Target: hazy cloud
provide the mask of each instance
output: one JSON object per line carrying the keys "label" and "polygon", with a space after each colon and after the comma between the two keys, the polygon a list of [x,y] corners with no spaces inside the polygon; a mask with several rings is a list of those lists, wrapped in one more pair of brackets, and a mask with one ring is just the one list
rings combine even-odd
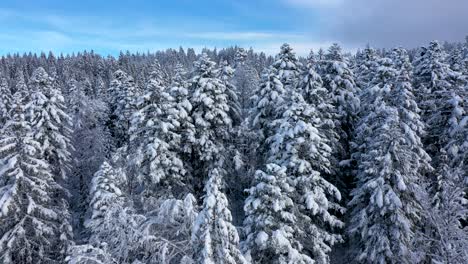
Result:
{"label": "hazy cloud", "polygon": [[299,5],[303,8],[308,8],[318,13],[321,23],[321,34],[324,38],[337,40],[352,45],[363,45],[367,43],[381,47],[391,47],[399,45],[413,47],[426,44],[433,39],[453,41],[462,40],[468,32],[468,0],[341,0],[332,0],[333,4],[320,7],[321,0],[287,0],[291,6]]}

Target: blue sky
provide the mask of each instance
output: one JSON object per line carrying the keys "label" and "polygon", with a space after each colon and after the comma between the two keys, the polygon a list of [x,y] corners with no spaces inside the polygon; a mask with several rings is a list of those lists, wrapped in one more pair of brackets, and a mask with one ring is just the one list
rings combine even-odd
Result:
{"label": "blue sky", "polygon": [[[399,13],[395,8],[399,1],[404,10],[411,8],[411,4],[407,4],[402,0],[276,0],[219,0],[215,1],[199,0],[141,0],[129,1],[115,0],[111,1],[83,0],[78,1],[52,0],[1,0],[0,5],[0,53],[50,51],[68,53],[92,49],[101,54],[118,54],[119,50],[142,51],[152,51],[169,48],[193,47],[199,50],[204,47],[223,47],[235,44],[246,47],[251,47],[272,54],[276,53],[283,42],[289,42],[299,54],[306,54],[310,48],[326,47],[336,40],[350,50],[369,43],[380,46],[399,45],[415,45],[407,38],[427,27],[428,17],[424,16],[407,22],[416,25],[408,30],[406,26],[390,23],[403,20],[399,15],[388,15],[387,13]],[[459,19],[455,10],[445,10],[448,16],[438,17],[438,27],[442,20]],[[439,34],[442,39],[464,38],[460,28],[448,36]],[[429,3],[429,10],[439,0],[413,0],[417,2]],[[375,15],[385,11],[385,21],[380,21]],[[427,39],[422,37],[412,42],[418,45]],[[450,0],[463,5],[464,0]],[[428,40],[433,37],[425,31]],[[389,29],[391,33],[380,33]],[[385,2],[394,4],[385,6]],[[467,17],[460,11],[460,16]]]}

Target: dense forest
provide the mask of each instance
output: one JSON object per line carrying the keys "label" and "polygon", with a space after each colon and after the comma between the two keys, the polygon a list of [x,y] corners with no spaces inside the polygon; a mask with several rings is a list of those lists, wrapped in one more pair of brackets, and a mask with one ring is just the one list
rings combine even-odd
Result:
{"label": "dense forest", "polygon": [[118,58],[88,52],[66,55],[43,54],[5,55],[0,60],[0,260],[4,264],[57,263],[79,264],[146,263],[266,264],[347,263],[468,263],[468,206],[466,192],[468,185],[468,38],[462,43],[430,42],[427,46],[410,50],[365,48],[346,54],[337,43],[325,50],[311,51],[308,57],[298,57],[287,43],[281,46],[275,57],[237,47],[216,50],[205,49],[198,54],[192,49],[169,50],[143,54],[121,53]]}

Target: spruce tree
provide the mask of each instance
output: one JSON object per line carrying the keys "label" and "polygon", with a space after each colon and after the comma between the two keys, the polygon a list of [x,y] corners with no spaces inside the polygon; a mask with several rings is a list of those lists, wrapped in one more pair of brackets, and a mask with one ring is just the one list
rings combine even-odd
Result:
{"label": "spruce tree", "polygon": [[342,237],[333,231],[342,227],[343,223],[334,215],[337,211],[343,213],[344,209],[338,204],[341,199],[340,191],[332,184],[325,179],[323,175],[329,173],[330,163],[329,158],[332,151],[328,144],[327,138],[322,134],[318,128],[320,120],[316,115],[316,110],[306,103],[300,94],[293,91],[287,107],[281,118],[274,121],[275,132],[268,140],[270,144],[270,152],[268,161],[287,167],[287,180],[293,182],[296,190],[291,196],[297,208],[295,215],[297,219],[296,225],[299,229],[294,235],[303,245],[303,252],[319,263],[329,263],[329,254],[333,245],[342,241]]}
{"label": "spruce tree", "polygon": [[419,180],[413,166],[414,155],[399,126],[399,119],[397,110],[380,101],[380,105],[368,118],[366,122],[370,132],[366,140],[367,150],[360,157],[358,161],[357,185],[351,194],[353,198],[349,204],[351,208],[351,222],[349,229],[352,236],[352,243],[357,249],[356,260],[362,263],[411,263],[411,247],[415,223],[419,219],[421,209],[416,196],[420,191],[418,186]]}
{"label": "spruce tree", "polygon": [[247,236],[246,240],[243,244],[243,249],[252,263],[313,263],[312,259],[302,252],[302,244],[295,236],[297,225],[297,218],[294,212],[294,202],[290,197],[294,191],[293,184],[288,178],[286,174],[286,167],[281,167],[275,164],[267,164],[265,172],[261,170],[256,171],[253,185],[248,191],[249,195],[245,203],[244,209],[246,214],[244,222],[245,229]]}
{"label": "spruce tree", "polygon": [[266,157],[268,150],[268,145],[265,140],[273,134],[271,122],[280,117],[281,111],[286,99],[286,91],[283,84],[281,82],[278,77],[277,70],[271,66],[263,76],[261,84],[256,91],[252,99],[253,103],[253,107],[250,113],[248,122],[250,123],[251,129],[258,133],[259,139],[257,153],[258,162],[261,163]]}
{"label": "spruce tree", "polygon": [[247,263],[240,251],[238,247],[239,241],[237,230],[232,224],[232,218],[227,199],[225,195],[222,191],[222,170],[215,168],[210,171],[204,191],[205,195],[202,209],[197,218],[193,230],[192,240],[194,244],[194,259],[197,263],[216,264],[214,263],[230,264]]}
{"label": "spruce tree", "polygon": [[[336,131],[335,124],[336,113],[332,103],[332,95],[328,93],[327,89],[324,88],[322,79],[321,78],[314,69],[316,65],[313,53],[312,51],[308,58],[308,63],[301,74],[296,92],[301,93],[306,103],[316,110],[316,118],[317,122],[316,126],[322,136],[323,135],[326,139],[328,144],[333,151],[339,150],[339,137]],[[334,152],[333,155],[329,156],[330,163],[326,171],[322,170],[320,171],[322,175],[327,175],[327,178],[335,178],[336,181],[335,173],[338,163]]]}
{"label": "spruce tree", "polygon": [[27,106],[28,117],[31,123],[34,136],[41,144],[41,149],[44,158],[50,165],[55,178],[61,180],[66,179],[70,168],[71,156],[70,152],[71,148],[70,138],[71,130],[71,119],[67,112],[64,99],[58,87],[53,86],[52,80],[43,68],[38,68],[33,73],[30,79],[29,86],[32,92],[31,101]]}
{"label": "spruce tree", "polygon": [[9,119],[8,114],[11,108],[12,100],[12,96],[11,91],[8,85],[6,78],[2,77],[0,80],[0,125],[4,126],[7,120]]}
{"label": "spruce tree", "polygon": [[137,177],[143,185],[147,195],[155,196],[157,190],[163,190],[169,194],[173,195],[172,189],[182,187],[185,182],[184,178],[186,171],[184,164],[179,155],[178,150],[181,143],[182,136],[179,132],[179,113],[174,101],[167,88],[163,87],[160,78],[158,71],[153,71],[146,87],[147,93],[140,97],[136,104],[137,111],[135,111],[132,117],[130,131],[131,134],[130,141],[135,154],[132,159],[137,171]]}
{"label": "spruce tree", "polygon": [[42,144],[34,136],[30,123],[25,117],[25,110],[20,96],[14,95],[15,100],[10,111],[10,118],[4,128],[0,141],[0,152],[2,160],[0,197],[0,206],[1,210],[0,217],[2,224],[0,228],[0,259],[2,263],[62,263],[68,247],[71,243],[72,231],[68,221],[69,215],[67,205],[64,196],[65,191],[55,180],[48,162],[43,157]]}
{"label": "spruce tree", "polygon": [[216,64],[210,60],[206,54],[202,54],[198,60],[194,64],[195,69],[193,74],[194,76],[190,81],[190,87],[191,95],[189,100],[192,106],[191,116],[193,120],[195,135],[194,134],[193,153],[196,164],[191,163],[196,172],[195,185],[195,189],[201,189],[202,184],[211,166],[218,162],[223,163],[225,152],[225,143],[229,137],[229,132],[232,125],[232,120],[229,115],[230,109],[228,101],[228,95],[223,81],[218,78],[218,73],[216,69]]}
{"label": "spruce tree", "polygon": [[[332,99],[331,103],[335,110],[336,115],[334,120],[336,131],[339,137],[339,144],[336,144],[336,154],[334,155],[338,162],[339,166],[337,178],[337,182],[341,182],[348,186],[353,183],[352,170],[351,147],[350,143],[353,139],[354,129],[357,121],[360,105],[359,95],[360,89],[356,86],[353,73],[348,66],[346,61],[341,52],[340,45],[334,44],[330,48],[323,61],[320,63],[322,78],[324,85]],[[343,196],[347,198],[347,190],[342,188]]]}
{"label": "spruce tree", "polygon": [[289,87],[293,88],[297,80],[300,70],[301,64],[297,58],[290,45],[285,43],[281,46],[280,51],[275,57],[275,61],[272,65],[277,71],[278,77],[279,79],[285,87]]}

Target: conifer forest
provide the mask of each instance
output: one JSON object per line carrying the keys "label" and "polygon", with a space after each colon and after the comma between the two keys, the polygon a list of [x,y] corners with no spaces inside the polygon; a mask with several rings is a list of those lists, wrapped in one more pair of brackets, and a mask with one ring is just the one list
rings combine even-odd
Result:
{"label": "conifer forest", "polygon": [[119,56],[102,56],[92,51],[71,54],[33,53],[3,55],[0,61],[0,263],[5,264],[279,264],[338,264],[342,263],[395,264],[468,264],[468,37],[462,42],[429,42],[424,47],[383,49],[366,46],[351,52],[334,43],[328,49],[312,50],[308,56],[297,56],[292,45],[283,44],[274,56],[236,46],[219,49],[173,49],[144,53],[121,52]]}

